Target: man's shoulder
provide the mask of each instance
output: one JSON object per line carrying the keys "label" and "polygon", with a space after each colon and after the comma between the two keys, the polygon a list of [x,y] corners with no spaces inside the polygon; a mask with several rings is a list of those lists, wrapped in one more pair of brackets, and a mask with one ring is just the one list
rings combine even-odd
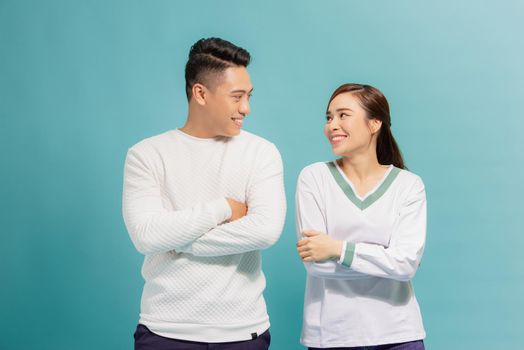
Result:
{"label": "man's shoulder", "polygon": [[153,149],[160,148],[164,146],[172,141],[172,131],[166,131],[166,132],[145,138],[136,143],[128,149],[138,152],[150,150]]}
{"label": "man's shoulder", "polygon": [[268,157],[274,158],[275,157],[280,157],[280,153],[278,149],[275,144],[268,140],[264,138],[250,132],[242,130],[240,134],[232,138],[231,138],[235,145],[234,149],[241,149],[243,154],[259,155],[263,154]]}
{"label": "man's shoulder", "polygon": [[241,130],[240,134],[232,138],[236,141],[242,143],[246,143],[258,145],[263,146],[274,146],[274,144],[268,140],[262,137],[250,132],[243,130]]}

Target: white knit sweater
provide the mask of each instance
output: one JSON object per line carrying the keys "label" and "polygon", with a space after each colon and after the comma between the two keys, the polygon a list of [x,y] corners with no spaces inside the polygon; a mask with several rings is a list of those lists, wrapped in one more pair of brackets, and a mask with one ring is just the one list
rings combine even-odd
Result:
{"label": "white knit sweater", "polygon": [[[145,280],[139,321],[155,333],[170,338],[207,342],[226,342],[252,339],[252,333],[260,334],[269,328],[269,320],[263,295],[265,278],[261,270],[260,250],[270,246],[278,240],[283,227],[286,209],[281,156],[273,144],[244,130],[237,137],[205,139],[190,136],[177,129],[141,141],[128,151],[125,167],[123,201],[123,216],[134,246],[145,256],[142,273]],[[248,204],[247,216],[232,222],[226,222],[232,212],[225,198],[231,198]]]}

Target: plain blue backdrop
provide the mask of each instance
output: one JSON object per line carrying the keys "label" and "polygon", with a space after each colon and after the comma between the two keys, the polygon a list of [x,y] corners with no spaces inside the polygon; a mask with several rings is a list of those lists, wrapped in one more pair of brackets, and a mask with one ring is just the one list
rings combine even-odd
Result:
{"label": "plain blue backdrop", "polygon": [[183,125],[187,111],[184,89],[183,70],[190,44],[203,37],[220,36],[248,49],[254,58],[249,68],[255,89],[245,129],[263,136],[275,143],[284,157],[288,215],[281,241],[263,253],[267,284],[266,297],[271,318],[274,350],[303,349],[299,344],[305,274],[294,248],[294,193],[297,174],[306,164],[333,158],[322,133],[326,103],[332,91],[343,82],[372,83],[386,94],[392,107],[393,129],[411,170],[423,177],[427,188],[429,215],[427,248],[414,284],[428,333],[427,349],[517,349],[523,328],[522,316],[524,311],[523,215],[524,85],[524,4],[519,1],[349,1],[126,1],[0,1],[0,183],[1,187],[0,228],[0,349],[132,349],[132,334],[138,318],[142,280],[140,274],[142,258],[130,242],[121,217],[122,169],[127,148],[143,138]]}

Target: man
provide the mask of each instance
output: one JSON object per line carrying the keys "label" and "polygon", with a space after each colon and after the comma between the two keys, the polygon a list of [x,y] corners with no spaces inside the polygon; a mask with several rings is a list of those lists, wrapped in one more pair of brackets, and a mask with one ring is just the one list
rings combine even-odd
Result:
{"label": "man", "polygon": [[265,278],[261,270],[260,250],[269,247],[277,241],[282,231],[286,208],[281,157],[274,144],[240,129],[249,111],[249,99],[253,89],[247,69],[250,59],[248,51],[220,38],[199,39],[191,48],[185,72],[189,110],[187,120],[183,127],[141,141],[128,150],[125,167],[123,202],[124,219],[133,243],[145,257],[142,273],[145,280],[139,324],[135,333],[135,349],[269,349],[269,320],[263,295]]}

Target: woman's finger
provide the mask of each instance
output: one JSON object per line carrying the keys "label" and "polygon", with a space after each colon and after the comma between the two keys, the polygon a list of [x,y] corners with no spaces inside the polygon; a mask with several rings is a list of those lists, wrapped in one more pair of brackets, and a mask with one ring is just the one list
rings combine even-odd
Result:
{"label": "woman's finger", "polygon": [[304,252],[300,252],[299,254],[302,259],[306,258],[312,255],[311,252],[306,251]]}
{"label": "woman's finger", "polygon": [[302,247],[297,247],[297,251],[300,252],[307,251],[311,250],[309,246],[300,246]]}
{"label": "woman's finger", "polygon": [[302,239],[297,242],[297,247],[300,246],[302,246],[308,243],[310,241],[307,239]]}
{"label": "woman's finger", "polygon": [[302,258],[307,257],[312,255],[311,252],[307,251],[302,251],[304,252],[300,252],[299,254]]}
{"label": "woman's finger", "polygon": [[316,231],[303,231],[302,233],[304,237],[313,237],[319,235],[320,233]]}

